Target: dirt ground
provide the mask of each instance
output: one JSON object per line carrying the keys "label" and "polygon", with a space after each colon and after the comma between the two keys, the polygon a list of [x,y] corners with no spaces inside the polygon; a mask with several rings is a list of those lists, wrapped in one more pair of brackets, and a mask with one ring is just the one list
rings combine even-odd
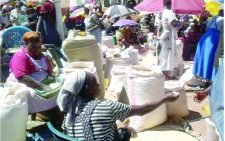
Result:
{"label": "dirt ground", "polygon": [[191,92],[188,92],[186,93],[188,101],[188,106],[190,113],[188,117],[187,116],[187,120],[193,120],[193,122],[190,122],[190,124],[192,128],[194,133],[196,133],[199,137],[201,141],[207,141],[207,136],[206,123],[204,117],[208,116],[207,115],[207,108],[206,108],[209,102],[208,97],[203,101],[200,103],[198,103],[193,100],[195,93]]}
{"label": "dirt ground", "polygon": [[[207,141],[207,131],[206,127],[205,117],[209,116],[209,110],[208,105],[209,107],[209,101],[208,97],[206,98],[200,103],[194,101],[195,92],[195,88],[189,87],[186,84],[185,86],[186,94],[188,102],[189,115],[186,119],[187,121],[191,121],[189,122],[194,133],[197,134],[197,135],[201,141]],[[190,68],[193,64],[193,62],[184,62],[185,67],[183,68]]]}

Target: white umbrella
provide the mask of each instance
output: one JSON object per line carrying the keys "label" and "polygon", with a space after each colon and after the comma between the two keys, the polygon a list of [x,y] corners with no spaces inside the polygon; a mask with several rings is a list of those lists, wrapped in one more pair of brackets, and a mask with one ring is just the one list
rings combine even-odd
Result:
{"label": "white umbrella", "polygon": [[114,6],[110,6],[105,12],[104,15],[107,15],[112,17],[113,18],[123,16],[125,16],[138,12],[132,9],[130,9],[122,5],[112,5]]}
{"label": "white umbrella", "polygon": [[10,0],[0,0],[0,4],[3,4],[9,1]]}
{"label": "white umbrella", "polygon": [[0,0],[0,3],[8,2],[10,0]]}

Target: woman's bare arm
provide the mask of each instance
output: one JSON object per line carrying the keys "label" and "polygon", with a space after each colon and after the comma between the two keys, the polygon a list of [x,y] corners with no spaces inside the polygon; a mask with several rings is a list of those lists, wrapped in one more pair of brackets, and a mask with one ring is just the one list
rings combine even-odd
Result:
{"label": "woman's bare arm", "polygon": [[171,102],[176,100],[178,99],[178,95],[177,95],[173,93],[168,93],[170,94],[166,94],[162,99],[148,103],[141,105],[132,105],[131,107],[131,111],[129,115],[128,116],[128,117],[136,115],[140,115],[140,116],[150,112],[154,110],[161,105],[167,102]]}
{"label": "woman's bare arm", "polygon": [[44,85],[40,82],[31,77],[32,76],[26,75],[21,76],[19,79],[18,77],[18,81],[28,86],[28,87],[35,88],[42,88],[43,86]]}

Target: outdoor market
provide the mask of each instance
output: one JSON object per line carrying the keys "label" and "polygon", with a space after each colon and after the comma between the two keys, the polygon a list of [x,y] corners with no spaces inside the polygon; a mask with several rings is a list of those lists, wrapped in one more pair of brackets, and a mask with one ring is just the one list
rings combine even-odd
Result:
{"label": "outdoor market", "polygon": [[0,141],[224,141],[224,9],[224,0],[0,0],[0,59],[1,63],[0,72]]}

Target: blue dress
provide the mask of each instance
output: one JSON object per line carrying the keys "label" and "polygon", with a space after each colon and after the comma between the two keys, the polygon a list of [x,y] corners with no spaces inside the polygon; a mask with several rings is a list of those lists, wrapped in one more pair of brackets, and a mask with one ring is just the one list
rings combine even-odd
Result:
{"label": "blue dress", "polygon": [[220,34],[220,30],[217,29],[216,18],[215,16],[212,23],[215,22],[216,28],[208,28],[206,32],[200,39],[198,43],[194,60],[193,74],[194,74],[205,79],[212,80],[215,75],[216,71],[216,69],[213,69],[214,60],[216,51],[218,44]]}

